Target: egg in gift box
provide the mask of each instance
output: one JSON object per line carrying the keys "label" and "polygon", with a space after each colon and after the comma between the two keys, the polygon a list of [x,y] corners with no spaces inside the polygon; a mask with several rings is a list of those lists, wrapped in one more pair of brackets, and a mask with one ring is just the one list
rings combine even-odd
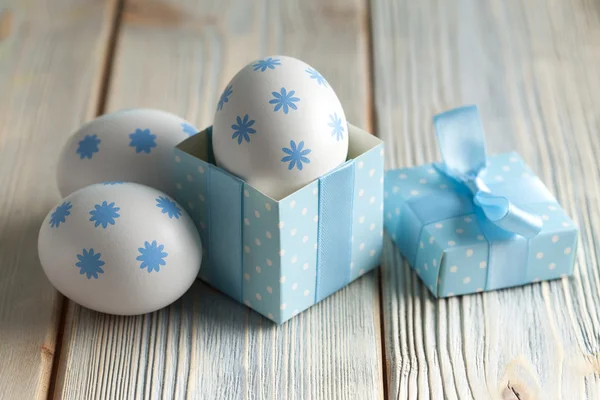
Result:
{"label": "egg in gift box", "polygon": [[269,196],[277,199],[285,197],[345,162],[348,152],[347,122],[341,103],[331,86],[317,70],[300,60],[284,56],[273,56],[252,63],[241,69],[226,87],[218,103],[214,121],[212,142],[217,165],[242,179]]}
{"label": "egg in gift box", "polygon": [[[200,279],[277,323],[282,323],[330,295],[378,265],[382,248],[383,224],[383,144],[378,138],[346,122],[339,101],[327,82],[314,68],[290,57],[274,56],[249,64],[227,85],[217,107],[215,125],[181,142],[176,148],[174,158],[175,198],[189,213],[199,230],[205,250]],[[235,99],[242,92],[246,100]],[[290,66],[289,74],[285,73],[286,65]],[[306,112],[304,119],[296,118]],[[307,105],[315,99],[315,106]]]}

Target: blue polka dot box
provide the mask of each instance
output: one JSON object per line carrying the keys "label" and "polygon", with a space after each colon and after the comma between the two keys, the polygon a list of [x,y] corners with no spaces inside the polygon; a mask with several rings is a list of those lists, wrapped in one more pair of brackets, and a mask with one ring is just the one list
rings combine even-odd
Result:
{"label": "blue polka dot box", "polygon": [[174,164],[176,199],[189,213],[199,230],[205,250],[199,277],[207,283],[277,323],[282,323],[345,286],[379,264],[382,248],[383,226],[383,143],[376,137],[349,124],[349,159],[341,166],[281,200],[274,200],[237,177],[216,166],[211,146],[212,127],[185,140],[176,147]]}
{"label": "blue polka dot box", "polygon": [[466,106],[434,116],[434,122],[443,161],[414,168],[387,171],[385,176],[384,201],[385,227],[410,265],[435,297],[444,297],[493,290],[572,275],[578,234],[578,229],[546,187],[516,152],[486,157],[483,130],[476,106]]}

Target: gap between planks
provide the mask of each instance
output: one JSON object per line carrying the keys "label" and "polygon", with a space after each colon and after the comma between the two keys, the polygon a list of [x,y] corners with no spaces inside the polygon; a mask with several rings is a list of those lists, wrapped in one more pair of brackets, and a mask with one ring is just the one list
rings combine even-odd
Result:
{"label": "gap between planks", "polygon": [[[367,93],[369,108],[367,119],[368,130],[374,135],[379,137],[377,119],[377,113],[375,107],[375,59],[374,48],[373,25],[372,2],[378,0],[367,0],[366,11],[364,15],[364,22],[367,33],[367,57],[367,74],[368,78]],[[386,329],[385,319],[383,314],[384,306],[383,277],[381,261],[377,271],[378,277],[378,313],[379,319],[381,362],[383,386],[383,394],[385,400],[389,398],[387,351],[385,344],[385,335]]]}
{"label": "gap between planks", "polygon": [[[105,112],[111,77],[114,57],[116,50],[123,12],[126,0],[112,0],[111,9],[109,13],[110,21],[108,29],[109,33],[104,52],[102,69],[98,80],[97,97],[95,116],[99,116]],[[56,344],[50,376],[47,399],[52,400],[55,396],[58,372],[61,361],[63,343],[64,331],[66,327],[66,321],[70,300],[60,293],[61,301],[56,338]]]}

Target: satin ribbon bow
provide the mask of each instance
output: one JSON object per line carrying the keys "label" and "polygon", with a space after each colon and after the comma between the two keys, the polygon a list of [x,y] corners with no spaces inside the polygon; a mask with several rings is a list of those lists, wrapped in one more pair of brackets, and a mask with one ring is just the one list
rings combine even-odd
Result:
{"label": "satin ribbon bow", "polygon": [[541,231],[543,224],[542,218],[522,209],[503,196],[495,195],[483,181],[482,174],[486,169],[487,163],[483,129],[477,107],[473,106],[465,106],[439,114],[434,117],[434,125],[437,135],[443,162],[435,165],[436,169],[451,179],[473,196],[473,202],[490,222],[502,230],[528,238],[535,236]]}

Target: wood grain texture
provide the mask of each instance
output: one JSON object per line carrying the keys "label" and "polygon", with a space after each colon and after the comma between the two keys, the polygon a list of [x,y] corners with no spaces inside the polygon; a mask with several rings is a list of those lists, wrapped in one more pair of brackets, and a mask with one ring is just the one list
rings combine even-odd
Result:
{"label": "wood grain texture", "polygon": [[79,125],[93,114],[97,100],[111,4],[106,2],[62,0],[4,1],[0,10],[0,144],[0,248],[0,399],[33,399],[47,397],[56,342],[62,298],[52,287],[42,271],[37,255],[37,239],[39,227],[46,214],[60,199],[55,182],[56,157],[64,141]]}
{"label": "wood grain texture", "polygon": [[576,270],[573,278],[445,300],[434,300],[387,239],[382,272],[385,355],[389,398],[404,399],[428,398],[439,399],[597,399],[600,395],[600,278],[598,260],[600,229],[600,172],[600,2],[588,0],[554,1],[452,0],[405,1],[377,0],[372,3],[376,122],[377,131],[387,143],[387,168],[409,166],[437,160],[439,156],[430,121],[434,114],[459,105],[476,103],[481,107],[489,152],[519,151],[547,185],[581,228]]}
{"label": "wood grain texture", "polygon": [[[281,326],[277,327],[256,313],[198,282],[181,300],[160,312],[138,317],[116,317],[98,314],[70,303],[68,313],[55,398],[89,398],[181,398],[232,399],[245,398],[330,399],[375,399],[384,397],[378,289],[378,275],[375,271]],[[155,107],[179,114],[203,127],[211,123],[218,96],[229,79],[246,63],[261,56],[284,53],[306,60],[326,76],[342,101],[348,118],[359,126],[369,128],[369,100],[367,6],[363,0],[259,1],[128,1],[125,5],[108,97],[109,111],[129,107]]]}

